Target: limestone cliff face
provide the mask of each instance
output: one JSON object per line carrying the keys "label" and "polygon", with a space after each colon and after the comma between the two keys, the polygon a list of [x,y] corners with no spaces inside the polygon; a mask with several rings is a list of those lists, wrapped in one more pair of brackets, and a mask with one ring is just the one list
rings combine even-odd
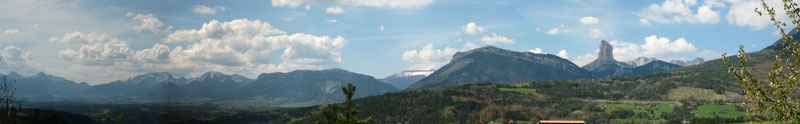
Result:
{"label": "limestone cliff face", "polygon": [[676,68],[680,68],[682,66],[673,64],[652,58],[641,57],[634,61],[625,63],[626,62],[619,62],[613,58],[613,48],[607,41],[603,40],[600,45],[598,54],[598,58],[590,63],[582,67],[582,68],[592,72],[595,72],[597,76],[604,77],[626,76],[648,74],[672,69]]}
{"label": "limestone cliff face", "polygon": [[630,73],[628,69],[625,69],[626,65],[626,64],[616,61],[613,57],[613,48],[607,41],[603,40],[600,45],[598,54],[598,58],[590,63],[582,67],[584,69],[594,72],[598,72],[604,75],[608,74],[608,76],[617,76],[624,75],[628,73]]}
{"label": "limestone cliff face", "polygon": [[607,41],[603,40],[602,40],[600,45],[598,55],[598,59],[596,60],[605,61],[616,61],[613,57],[613,46],[610,45]]}
{"label": "limestone cliff face", "polygon": [[647,64],[654,61],[658,60],[657,58],[653,57],[645,57],[641,56],[643,57],[638,57],[632,61],[624,62],[623,63],[627,64],[629,68],[633,68]]}

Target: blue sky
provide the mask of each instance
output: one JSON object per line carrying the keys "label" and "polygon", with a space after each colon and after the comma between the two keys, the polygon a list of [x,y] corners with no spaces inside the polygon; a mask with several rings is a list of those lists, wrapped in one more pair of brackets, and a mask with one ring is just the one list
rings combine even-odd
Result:
{"label": "blue sky", "polygon": [[[748,52],[758,50],[778,39],[775,28],[770,26],[768,18],[757,16],[753,11],[761,2],[753,0],[729,0],[605,1],[547,1],[395,0],[274,0],[270,1],[140,0],[105,1],[101,0],[10,0],[0,5],[0,52],[5,57],[0,64],[0,72],[17,71],[27,76],[40,71],[77,81],[98,84],[126,78],[148,72],[170,72],[177,76],[197,76],[208,71],[240,74],[253,78],[261,73],[284,72],[301,69],[319,69],[340,68],[380,78],[405,70],[416,69],[435,69],[446,63],[455,52],[491,45],[510,50],[560,55],[581,66],[593,60],[601,39],[610,41],[615,48],[615,58],[620,61],[628,61],[641,56],[658,58],[662,60],[703,58],[707,60],[719,58],[720,53],[735,53],[739,45],[745,45]],[[779,1],[768,1],[772,5],[778,5]]]}

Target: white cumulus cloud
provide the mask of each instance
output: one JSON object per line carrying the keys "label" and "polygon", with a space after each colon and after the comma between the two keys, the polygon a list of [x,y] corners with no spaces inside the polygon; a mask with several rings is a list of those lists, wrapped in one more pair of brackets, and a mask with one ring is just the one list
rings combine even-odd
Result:
{"label": "white cumulus cloud", "polygon": [[296,7],[302,5],[300,4],[305,4],[307,2],[311,0],[272,0],[271,3],[272,6],[279,6]]}
{"label": "white cumulus cloud", "polygon": [[641,45],[644,50],[644,54],[648,54],[657,56],[662,55],[664,55],[671,52],[693,52],[697,50],[693,45],[689,43],[683,38],[678,38],[678,39],[671,42],[668,38],[663,37],[659,38],[654,35],[652,35],[645,38],[645,44]]}
{"label": "white cumulus cloud", "polygon": [[538,48],[534,48],[536,49],[532,49],[528,51],[528,52],[540,54],[543,53],[542,49]]}
{"label": "white cumulus cloud", "polygon": [[[68,33],[61,37],[49,38],[52,43],[80,44],[78,48],[68,48],[59,52],[59,56],[63,59],[75,63],[70,68],[83,70],[94,73],[101,73],[105,76],[129,75],[131,73],[137,73],[159,71],[164,71],[187,75],[209,71],[217,71],[227,73],[236,73],[251,77],[265,72],[286,72],[296,70],[337,68],[342,66],[341,50],[347,42],[343,37],[318,36],[302,33],[287,34],[283,31],[273,27],[269,23],[258,20],[238,19],[225,22],[221,22],[214,20],[204,24],[199,29],[188,29],[175,31],[162,40],[166,43],[178,43],[186,45],[176,45],[171,49],[169,44],[157,43],[150,48],[135,50],[128,46],[129,41],[122,40],[106,35],[95,33],[88,33],[76,32]],[[282,60],[278,63],[270,63],[276,59]],[[272,55],[279,53],[279,58]]]}
{"label": "white cumulus cloud", "polygon": [[471,23],[468,23],[462,26],[461,27],[465,33],[474,35],[481,34],[485,31],[484,30],[482,27],[477,26],[474,22],[469,22]]}
{"label": "white cumulus cloud", "polygon": [[665,37],[657,37],[656,35],[652,35],[645,38],[645,44],[638,44],[626,42],[614,41],[609,42],[614,48],[613,53],[616,60],[623,61],[629,61],[634,59],[638,57],[655,57],[665,59],[671,54],[676,53],[694,53],[698,51],[696,47],[683,38],[679,38],[673,41]]}
{"label": "white cumulus cloud", "polygon": [[20,30],[16,29],[8,29],[4,31],[3,34],[8,35],[16,34],[20,32]]}
{"label": "white cumulus cloud", "polygon": [[201,5],[195,5],[192,10],[193,13],[198,14],[212,15],[217,13],[217,11],[221,11],[220,12],[230,9],[226,7],[216,6],[217,7],[212,7]]}
{"label": "white cumulus cloud", "polygon": [[[770,18],[762,8],[762,2],[757,0],[744,0],[742,1],[734,1],[729,9],[728,13],[726,16],[726,20],[731,24],[742,27],[749,27],[753,30],[759,30],[763,29],[771,24]],[[777,19],[783,21],[787,20],[788,18],[783,10],[783,5],[780,1],[774,0],[766,0],[767,4],[774,8],[776,11]],[[760,16],[756,13],[754,11],[755,8],[757,8],[763,12],[765,12],[765,16]]]}
{"label": "white cumulus cloud", "polygon": [[171,52],[169,47],[163,44],[157,43],[152,48],[140,50],[141,51],[136,51],[132,58],[134,58],[140,61],[151,63],[169,63],[170,61],[170,52]]}
{"label": "white cumulus cloud", "polygon": [[326,8],[326,13],[333,14],[342,14],[346,12],[340,7],[338,6],[334,6],[336,7],[330,7]]}
{"label": "white cumulus cloud", "polygon": [[569,56],[566,50],[563,49],[561,50],[555,55],[565,59],[569,59]]}
{"label": "white cumulus cloud", "polygon": [[505,43],[514,43],[515,41],[506,37],[500,36],[499,37],[496,33],[492,33],[492,36],[485,36],[480,39],[483,43],[488,44],[493,44],[498,42]]}
{"label": "white cumulus cloud", "polygon": [[573,30],[565,28],[564,24],[562,24],[558,27],[556,27],[549,30],[547,32],[548,35],[557,35],[562,33],[566,33],[573,32]]}
{"label": "white cumulus cloud", "polygon": [[408,50],[403,53],[402,58],[405,61],[414,62],[418,62],[422,63],[411,66],[412,69],[420,69],[424,70],[435,69],[445,64],[449,59],[449,57],[458,52],[458,49],[449,47],[442,49],[434,49],[433,44],[429,44],[418,50]]}
{"label": "white cumulus cloud", "polygon": [[403,60],[408,62],[417,63],[409,67],[409,69],[416,70],[424,70],[437,69],[442,66],[446,64],[452,57],[456,52],[465,51],[476,48],[478,47],[470,42],[468,42],[463,45],[461,49],[449,47],[446,47],[442,49],[435,49],[433,44],[429,44],[425,45],[422,49],[416,50],[407,50],[403,53],[402,58]]}
{"label": "white cumulus cloud", "polygon": [[141,32],[144,30],[149,30],[154,33],[158,33],[162,31],[164,26],[164,22],[163,24],[158,18],[156,18],[154,14],[143,14],[139,13],[134,15],[133,13],[129,12],[126,15],[139,22],[140,24],[133,27],[136,31]]}
{"label": "white cumulus cloud", "polygon": [[651,22],[646,19],[642,19],[644,18],[640,19],[639,20],[640,24],[647,26],[652,26],[652,24],[650,23]]}
{"label": "white cumulus cloud", "polygon": [[[301,69],[322,69],[340,67],[343,62],[340,56],[341,50],[347,42],[343,37],[316,36],[302,33],[297,33],[288,35],[283,31],[271,27],[269,23],[256,20],[239,19],[226,22],[212,21],[203,25],[202,29],[182,30],[177,31],[169,36],[175,36],[174,40],[167,39],[166,41],[198,41],[186,47],[177,47],[171,53],[170,57],[188,63],[203,63],[226,67],[241,68],[249,74],[254,74],[264,72],[283,72]],[[278,51],[282,51],[280,58],[282,62],[278,64],[273,64],[269,63],[271,59],[269,55]]]}
{"label": "white cumulus cloud", "polygon": [[573,57],[574,58],[569,60],[571,61],[578,66],[583,66],[589,63],[597,58],[596,54],[589,53],[585,53],[585,54],[579,56]]}
{"label": "white cumulus cloud", "polygon": [[547,34],[552,35],[556,35],[560,33],[559,28],[553,28],[549,30],[548,30]]}
{"label": "white cumulus cloud", "polygon": [[258,20],[239,19],[226,22],[222,23],[216,20],[213,20],[209,22],[204,24],[200,29],[186,30],[178,30],[168,35],[163,41],[171,43],[187,42],[205,39],[249,39],[253,38],[267,35],[280,34],[285,34],[285,32],[281,30],[274,28],[271,24]]}
{"label": "white cumulus cloud", "polygon": [[[646,8],[641,12],[637,13],[637,15],[645,19],[659,23],[679,23],[683,22],[694,23],[706,23],[715,24],[719,22],[720,18],[719,11],[712,10],[712,4],[708,4],[698,5],[696,0],[667,0],[660,4],[652,4]],[[696,7],[696,12],[691,9]]]}
{"label": "white cumulus cloud", "polygon": [[81,44],[80,48],[76,50],[70,48],[59,52],[59,57],[71,61],[81,64],[92,65],[105,65],[107,66],[114,65],[115,62],[126,61],[134,54],[134,52],[125,41],[101,34],[95,33],[91,33],[71,32],[60,38],[50,38],[50,42],[71,43]]}
{"label": "white cumulus cloud", "polygon": [[59,56],[64,59],[76,62],[81,64],[94,65],[114,65],[115,62],[122,61],[126,61],[129,57],[133,55],[133,51],[128,47],[126,43],[122,42],[106,42],[104,43],[99,43],[86,45],[82,45],[78,50],[71,49],[64,50],[59,52]]}
{"label": "white cumulus cloud", "polygon": [[595,24],[599,23],[599,19],[595,17],[588,16],[587,17],[583,17],[578,21],[582,24],[587,25]]}
{"label": "white cumulus cloud", "polygon": [[0,55],[2,58],[0,61],[0,70],[7,72],[13,71],[22,73],[23,74],[32,74],[40,71],[44,71],[42,66],[34,61],[29,52],[25,51],[20,48],[16,46],[8,46],[1,51],[0,50]]}
{"label": "white cumulus cloud", "polygon": [[64,43],[69,43],[90,44],[98,43],[111,42],[122,42],[121,40],[105,35],[93,32],[89,33],[85,33],[74,31],[76,32],[71,32],[66,34],[62,37],[58,38],[59,37],[53,37],[49,38],[50,43],[51,42]]}

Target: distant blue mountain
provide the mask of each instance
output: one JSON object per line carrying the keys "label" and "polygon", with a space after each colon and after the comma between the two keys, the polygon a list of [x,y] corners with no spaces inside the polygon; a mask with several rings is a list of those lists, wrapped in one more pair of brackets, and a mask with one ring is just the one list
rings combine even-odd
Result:
{"label": "distant blue mountain", "polygon": [[238,100],[259,97],[269,99],[280,99],[284,100],[281,104],[301,103],[309,105],[342,101],[344,98],[341,92],[340,86],[352,83],[358,87],[358,91],[355,96],[357,98],[397,91],[395,87],[369,76],[355,73],[340,69],[331,69],[327,70],[299,70],[286,73],[279,72],[275,73],[266,73],[259,75],[258,79],[252,79],[236,74],[228,75],[218,72],[207,72],[200,76],[188,79],[183,77],[177,78],[166,72],[155,72],[139,75],[123,80],[119,80],[108,83],[91,86],[86,83],[77,83],[58,77],[41,73],[26,77],[14,72],[3,75],[8,81],[17,81],[11,84],[17,89],[16,95],[32,101],[42,101],[79,100],[101,100],[105,99],[110,101],[147,100],[151,101],[189,99],[198,98],[209,98],[215,100]]}
{"label": "distant blue mountain", "polygon": [[214,97],[230,93],[253,81],[253,80],[237,74],[230,75],[226,75],[219,72],[208,72],[199,77],[193,78],[189,80],[185,83],[184,90],[184,94],[188,97]]}
{"label": "distant blue mountain", "polygon": [[345,99],[340,87],[351,83],[357,87],[357,91],[353,98],[358,98],[375,95],[379,95],[384,93],[397,91],[397,89],[389,84],[380,81],[371,76],[356,73],[340,69],[329,69],[327,70],[298,70],[286,73],[279,72],[273,73],[266,73],[259,75],[257,79],[238,90],[228,98],[247,98],[258,97],[270,99],[285,99],[291,102],[304,102],[323,103],[340,102]]}
{"label": "distant blue mountain", "polygon": [[175,79],[170,73],[164,72],[154,72],[152,73],[148,73],[123,80],[119,80],[109,83],[96,85],[89,88],[85,93],[89,96],[103,98],[103,97],[118,98],[129,98],[152,99],[170,99],[183,97],[183,92],[181,86],[186,83],[186,78]]}
{"label": "distant blue mountain", "polygon": [[59,77],[47,74],[40,72],[30,76],[23,76],[17,73],[12,71],[4,75],[0,73],[0,78],[4,77],[6,81],[10,82],[13,88],[16,88],[16,92],[15,95],[29,98],[48,99],[56,97],[78,97],[82,96],[81,91],[85,90],[91,86],[84,82],[78,83]]}

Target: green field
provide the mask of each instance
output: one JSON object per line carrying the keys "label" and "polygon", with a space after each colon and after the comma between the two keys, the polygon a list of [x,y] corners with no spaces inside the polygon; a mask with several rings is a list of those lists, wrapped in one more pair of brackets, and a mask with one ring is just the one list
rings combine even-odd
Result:
{"label": "green field", "polygon": [[745,112],[739,111],[737,110],[735,105],[731,105],[711,104],[705,104],[707,105],[698,106],[696,110],[693,111],[694,115],[698,117],[714,117],[716,116],[728,118],[742,117],[747,116]]}
{"label": "green field", "polygon": [[629,110],[633,108],[635,106],[628,104],[601,104],[606,107],[605,111],[606,113],[610,113],[614,111],[621,110]]}
{"label": "green field", "polygon": [[664,104],[658,104],[655,109],[661,112],[671,113],[675,111],[673,109],[670,105]]}
{"label": "green field", "polygon": [[611,113],[615,111],[619,111],[626,110],[632,111],[638,115],[640,114],[644,114],[648,117],[655,119],[660,117],[662,113],[670,113],[674,112],[673,108],[669,105],[668,104],[642,105],[619,104],[613,104],[603,103],[605,104],[600,104],[605,107],[605,112],[607,113]]}
{"label": "green field", "polygon": [[517,92],[525,94],[528,94],[536,96],[541,96],[543,95],[538,93],[537,94],[536,89],[528,88],[499,88],[500,91],[509,92]]}
{"label": "green field", "polygon": [[530,86],[529,85],[529,83],[517,83],[515,84],[511,84],[511,86],[518,87]]}

